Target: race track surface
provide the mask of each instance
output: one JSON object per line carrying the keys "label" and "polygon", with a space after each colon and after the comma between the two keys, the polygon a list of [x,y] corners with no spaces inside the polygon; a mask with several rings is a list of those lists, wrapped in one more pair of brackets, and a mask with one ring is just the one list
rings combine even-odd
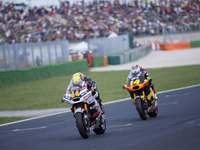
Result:
{"label": "race track surface", "polygon": [[154,118],[149,117],[144,121],[140,119],[135,107],[130,99],[129,100],[119,101],[115,103],[105,104],[107,123],[107,129],[104,135],[96,135],[93,131],[88,139],[82,139],[75,125],[75,120],[71,112],[51,116],[13,124],[0,127],[0,150],[63,150],[61,149],[70,150],[70,149],[77,150],[131,150],[135,149],[140,150],[146,149],[151,150],[156,150],[160,149],[165,150],[186,150],[190,149],[194,150],[198,150],[200,146],[200,104],[199,100],[200,94],[200,84],[198,86],[160,93],[158,94],[159,112],[158,116]]}

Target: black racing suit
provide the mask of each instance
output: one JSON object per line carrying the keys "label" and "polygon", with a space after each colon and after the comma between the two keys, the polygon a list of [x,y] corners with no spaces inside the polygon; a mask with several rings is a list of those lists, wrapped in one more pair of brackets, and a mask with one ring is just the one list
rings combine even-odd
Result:
{"label": "black racing suit", "polygon": [[[140,71],[144,73],[146,79],[150,78],[150,85],[153,91],[156,96],[157,97],[156,93],[152,79],[146,70],[140,66],[139,65]],[[157,98],[156,97],[156,99],[157,99]]]}
{"label": "black racing suit", "polygon": [[100,105],[101,107],[102,105],[102,100],[100,99],[100,95],[97,88],[96,83],[90,78],[86,76],[84,76],[83,78],[83,82],[84,80],[87,84],[87,88],[90,89],[92,87],[94,87],[94,92],[98,91],[96,92],[98,92],[98,96],[95,98],[98,102]]}

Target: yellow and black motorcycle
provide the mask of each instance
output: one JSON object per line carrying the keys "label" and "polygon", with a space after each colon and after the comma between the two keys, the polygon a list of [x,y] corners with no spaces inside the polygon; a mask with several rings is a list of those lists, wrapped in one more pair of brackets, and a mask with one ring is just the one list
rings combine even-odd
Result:
{"label": "yellow and black motorcycle", "polygon": [[[128,76],[126,85],[123,86],[123,88],[127,89],[131,95],[132,99],[133,102],[136,107],[136,111],[137,110],[139,115],[142,120],[146,120],[147,118],[147,114],[151,117],[156,117],[158,113],[158,105],[156,100],[155,102],[155,96],[149,83],[150,81],[150,79],[146,79],[144,74],[141,72],[137,72],[139,73],[132,74]],[[145,95],[145,88],[150,88],[147,90],[150,90],[150,94],[149,95]],[[151,100],[149,100],[148,101],[147,96],[151,95]]]}

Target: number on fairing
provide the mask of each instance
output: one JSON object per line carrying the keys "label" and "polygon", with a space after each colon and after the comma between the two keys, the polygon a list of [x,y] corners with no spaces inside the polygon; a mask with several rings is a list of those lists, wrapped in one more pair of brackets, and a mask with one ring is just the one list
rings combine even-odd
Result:
{"label": "number on fairing", "polygon": [[79,95],[79,91],[77,89],[76,91],[72,91],[71,96],[72,97],[80,96]]}
{"label": "number on fairing", "polygon": [[134,81],[131,81],[131,86],[135,84],[139,84],[140,83],[140,79],[138,79]]}
{"label": "number on fairing", "polygon": [[133,83],[135,84],[139,84],[140,83],[140,79],[138,79]]}

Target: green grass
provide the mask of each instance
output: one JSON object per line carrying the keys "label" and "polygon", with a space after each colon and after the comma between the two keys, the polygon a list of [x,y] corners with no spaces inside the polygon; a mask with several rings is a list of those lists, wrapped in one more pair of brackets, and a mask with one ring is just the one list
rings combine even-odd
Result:
{"label": "green grass", "polygon": [[[72,75],[65,76],[60,76],[34,81],[13,84],[0,86],[0,111],[17,110],[42,109],[54,108],[69,107],[65,102],[64,104],[60,102],[62,96],[65,92],[70,80]],[[153,79],[156,91],[158,92],[192,85],[200,84],[200,65],[195,65],[191,66],[173,67],[167,68],[151,69],[147,69],[147,70]],[[122,89],[123,84],[125,84],[126,80],[129,70],[124,71],[120,71],[100,72],[82,72],[86,75],[92,78],[96,82],[102,101],[106,102],[130,97],[127,91]],[[0,124],[19,120],[28,118],[26,117],[0,117]]]}
{"label": "green grass", "polygon": [[31,117],[0,117],[0,124],[2,124],[6,123],[20,120],[29,118]]}
{"label": "green grass", "polygon": [[[66,76],[60,76],[34,81],[12,84],[0,86],[0,111],[15,110],[43,109],[54,108],[69,107],[66,103],[62,104],[60,101],[62,96],[65,92],[71,78],[71,74]],[[155,86],[157,92],[191,85],[200,84],[200,65],[192,65],[194,66],[172,67],[168,68],[152,69],[147,69],[147,70],[153,79]],[[129,70],[125,71],[121,71],[99,72],[84,72],[84,74],[92,78],[96,83],[101,97],[103,102],[106,102],[120,99],[130,97],[127,91],[122,89],[123,84],[125,84],[126,80]]]}

